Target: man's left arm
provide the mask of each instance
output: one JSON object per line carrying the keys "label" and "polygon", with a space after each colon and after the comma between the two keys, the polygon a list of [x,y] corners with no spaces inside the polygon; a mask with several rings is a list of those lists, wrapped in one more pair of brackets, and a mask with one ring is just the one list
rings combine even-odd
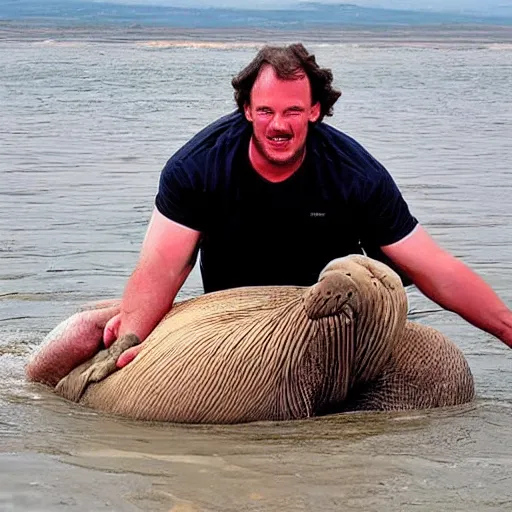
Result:
{"label": "man's left arm", "polygon": [[475,326],[497,337],[512,349],[512,312],[485,281],[461,261],[441,248],[428,234],[425,229],[418,224],[412,233],[395,243],[380,247],[384,253],[393,263],[407,274],[422,293],[445,309],[456,313]]}

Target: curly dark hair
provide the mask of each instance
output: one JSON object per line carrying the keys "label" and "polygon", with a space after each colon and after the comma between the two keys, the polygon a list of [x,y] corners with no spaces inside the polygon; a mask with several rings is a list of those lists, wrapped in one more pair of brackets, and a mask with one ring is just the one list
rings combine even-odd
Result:
{"label": "curly dark hair", "polygon": [[319,68],[314,55],[310,55],[304,46],[299,42],[288,46],[264,46],[250,63],[237,75],[232,80],[232,85],[235,90],[234,96],[240,112],[244,113],[244,105],[249,104],[251,90],[263,65],[268,64],[273,67],[278,77],[285,80],[291,80],[296,79],[305,74],[308,78],[310,83],[313,103],[320,102],[320,115],[318,122],[326,116],[333,116],[333,106],[342,93],[332,87],[333,74],[329,68]]}

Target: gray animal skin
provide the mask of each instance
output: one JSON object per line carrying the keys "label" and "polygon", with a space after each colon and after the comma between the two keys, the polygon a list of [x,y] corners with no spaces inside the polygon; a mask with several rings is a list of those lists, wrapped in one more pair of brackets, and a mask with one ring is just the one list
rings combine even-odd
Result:
{"label": "gray animal skin", "polygon": [[[470,369],[461,351],[437,330],[407,320],[407,297],[399,276],[386,265],[364,256],[356,255],[331,261],[322,272],[317,283],[310,287],[247,287],[211,293],[176,304],[148,337],[136,359],[118,371],[114,363],[121,352],[139,341],[134,335],[122,337],[107,350],[98,351],[102,344],[98,332],[119,309],[118,301],[76,314],[54,330],[40,351],[27,366],[27,378],[53,386],[59,394],[89,407],[135,419],[191,423],[237,423],[267,420],[292,420],[348,411],[420,409],[458,405],[474,400],[474,383]],[[73,371],[69,359],[60,365],[54,354],[75,354]]]}

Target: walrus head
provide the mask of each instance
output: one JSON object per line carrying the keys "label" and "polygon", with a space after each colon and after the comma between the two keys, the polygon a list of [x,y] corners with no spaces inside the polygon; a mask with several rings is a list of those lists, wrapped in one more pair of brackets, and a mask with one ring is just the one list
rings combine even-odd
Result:
{"label": "walrus head", "polygon": [[333,260],[321,271],[318,282],[309,288],[304,295],[304,307],[307,315],[312,321],[341,316],[352,324],[353,339],[345,342],[354,344],[350,351],[354,355],[351,364],[352,369],[350,379],[359,383],[370,380],[376,376],[388,360],[395,344],[399,340],[405,325],[407,314],[407,297],[399,275],[386,265],[377,261],[361,255],[352,255]]}

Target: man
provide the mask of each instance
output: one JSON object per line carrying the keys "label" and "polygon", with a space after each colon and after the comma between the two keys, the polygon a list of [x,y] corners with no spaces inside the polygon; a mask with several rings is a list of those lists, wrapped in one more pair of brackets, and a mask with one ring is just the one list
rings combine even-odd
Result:
{"label": "man", "polygon": [[[128,282],[122,300],[121,313],[107,324],[103,337],[107,346],[120,336],[131,333],[144,340],[171,307],[178,292],[194,265],[199,249],[201,253],[201,270],[205,292],[246,285],[309,285],[315,282],[322,268],[331,260],[348,254],[365,252],[389,263],[430,298],[446,309],[457,313],[477,327],[494,335],[512,348],[512,313],[484,281],[462,263],[436,245],[414,217],[388,172],[354,140],[322,122],[324,116],[332,114],[332,107],[341,94],[332,88],[332,72],[321,68],[300,43],[286,47],[265,47],[233,81],[238,112],[225,116],[200,132],[171,158],[162,172],[154,210],[143,244],[138,265]],[[117,363],[120,368],[130,362],[140,350],[140,345],[121,355]]]}

